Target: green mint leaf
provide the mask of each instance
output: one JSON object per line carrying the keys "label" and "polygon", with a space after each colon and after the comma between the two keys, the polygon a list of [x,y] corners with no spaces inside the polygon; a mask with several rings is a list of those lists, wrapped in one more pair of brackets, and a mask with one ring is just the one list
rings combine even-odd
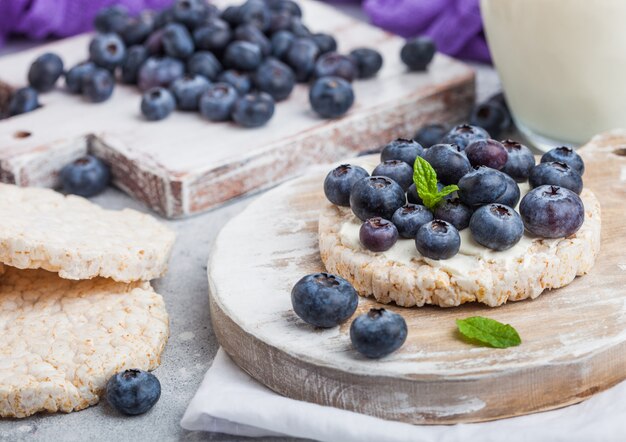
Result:
{"label": "green mint leaf", "polygon": [[414,164],[413,180],[416,186],[417,193],[422,200],[425,206],[431,209],[436,205],[437,187],[437,176],[435,171],[427,161],[418,156]]}
{"label": "green mint leaf", "polygon": [[453,184],[454,185],[450,185],[446,186],[440,191],[438,193],[442,198],[450,194],[459,190],[459,188],[457,185]]}
{"label": "green mint leaf", "polygon": [[510,324],[504,324],[492,319],[478,316],[461,319],[457,319],[456,323],[460,333],[467,338],[485,345],[497,348],[504,348],[521,345],[521,339],[517,331]]}

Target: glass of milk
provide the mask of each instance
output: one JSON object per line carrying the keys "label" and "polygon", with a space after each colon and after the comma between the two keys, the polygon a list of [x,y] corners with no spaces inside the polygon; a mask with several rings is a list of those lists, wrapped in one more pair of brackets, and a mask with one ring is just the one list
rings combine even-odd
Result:
{"label": "glass of milk", "polygon": [[522,133],[542,151],[557,145],[579,145],[585,143],[595,134],[615,128],[626,128],[626,0],[481,0],[481,12],[491,53],[516,124]]}

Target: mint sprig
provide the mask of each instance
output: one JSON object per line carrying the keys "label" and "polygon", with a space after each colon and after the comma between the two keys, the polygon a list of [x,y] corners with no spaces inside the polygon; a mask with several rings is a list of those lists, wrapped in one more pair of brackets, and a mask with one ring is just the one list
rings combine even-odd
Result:
{"label": "mint sprig", "polygon": [[438,181],[436,172],[430,164],[425,160],[418,156],[414,164],[413,180],[416,186],[417,193],[422,200],[424,205],[431,210],[446,196],[460,189],[456,185],[448,185],[439,191],[437,185]]}
{"label": "mint sprig", "polygon": [[492,319],[478,316],[461,319],[457,319],[456,323],[460,333],[473,342],[497,348],[504,348],[521,345],[521,339],[515,328],[508,324],[504,324]]}

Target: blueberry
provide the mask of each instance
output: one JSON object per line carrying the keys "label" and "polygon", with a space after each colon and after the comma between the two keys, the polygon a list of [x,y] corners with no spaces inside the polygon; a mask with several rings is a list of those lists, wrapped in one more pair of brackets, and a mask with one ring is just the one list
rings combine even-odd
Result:
{"label": "blueberry", "polygon": [[63,74],[63,63],[60,57],[53,53],[45,53],[37,58],[30,67],[28,74],[28,81],[31,87],[32,87],[40,92],[46,92],[52,90],[60,76]]}
{"label": "blueberry", "polygon": [[173,12],[172,7],[169,7],[157,12],[155,16],[154,26],[156,29],[160,29],[164,27],[168,24],[174,22]]}
{"label": "blueberry", "polygon": [[171,57],[182,59],[186,59],[194,53],[195,47],[192,36],[191,35],[186,27],[178,23],[169,23],[164,29],[162,41],[165,54]]}
{"label": "blueberry", "polygon": [[290,67],[295,71],[297,82],[304,82],[308,81],[312,74],[315,67],[315,63],[319,55],[319,49],[316,43],[311,38],[296,38],[292,43],[286,53],[285,60]]}
{"label": "blueberry", "polygon": [[9,102],[8,109],[9,116],[13,116],[30,112],[36,109],[40,106],[38,100],[38,91],[31,87],[24,87],[14,91]]}
{"label": "blueberry", "polygon": [[358,180],[370,176],[366,170],[359,166],[347,164],[343,164],[330,171],[326,177],[324,183],[324,191],[327,199],[333,204],[346,207],[350,207],[350,193],[353,186]]}
{"label": "blueberry", "polygon": [[286,11],[280,11],[276,12],[273,12],[271,16],[270,25],[268,31],[266,31],[267,34],[272,36],[279,32],[284,31],[288,31],[292,28],[293,15]]}
{"label": "blueberry", "polygon": [[70,69],[66,72],[65,77],[66,88],[69,92],[74,94],[78,94],[82,93],[83,85],[83,80],[86,75],[92,72],[96,69],[96,65],[92,62],[83,62],[76,65]]}
{"label": "blueberry", "polygon": [[147,91],[143,95],[141,103],[141,111],[147,120],[152,121],[156,121],[161,120],[167,117],[172,113],[176,106],[176,102],[174,97],[170,91],[164,88],[157,87]]}
{"label": "blueberry", "polygon": [[233,35],[229,24],[223,20],[216,18],[201,26],[195,29],[193,33],[194,42],[197,49],[209,51],[216,53],[221,54],[227,46],[233,40]]}
{"label": "blueberry", "polygon": [[115,85],[115,81],[113,76],[110,71],[102,68],[96,68],[94,71],[84,76],[83,81],[83,93],[82,91],[83,98],[92,103],[99,103],[108,100],[112,95]]}
{"label": "blueberry", "polygon": [[363,79],[371,78],[377,75],[383,65],[383,57],[378,51],[368,48],[358,48],[350,51],[350,56],[355,66],[357,77]]}
{"label": "blueberry", "polygon": [[269,59],[262,63],[256,72],[254,78],[254,82],[258,90],[265,92],[272,96],[277,101],[282,101],[289,97],[295,86],[295,76],[293,72],[287,65],[276,59]]}
{"label": "blueberry", "polygon": [[110,181],[110,171],[108,166],[99,159],[90,155],[86,155],[64,166],[61,170],[59,175],[64,192],[79,195],[85,197],[89,197],[94,196],[102,192],[108,185]]}
{"label": "blueberry", "polygon": [[323,77],[314,82],[309,92],[309,101],[314,111],[323,118],[337,118],[343,116],[350,108],[354,102],[354,93],[351,84],[344,79],[337,77]]}
{"label": "blueberry", "polygon": [[156,87],[168,87],[175,80],[183,76],[185,71],[185,66],[181,61],[170,57],[149,57],[144,63],[139,70],[138,79],[138,85],[140,89],[144,91]]}
{"label": "blueberry", "polygon": [[520,204],[520,213],[526,229],[534,235],[547,238],[558,238],[570,236],[577,232],[584,222],[584,206],[579,196],[570,190],[556,186],[543,185],[534,189],[525,195]]}
{"label": "blueberry", "polygon": [[439,144],[448,131],[447,127],[441,124],[429,124],[420,128],[416,133],[414,137],[414,140],[421,144],[423,147],[428,148],[436,144]]}
{"label": "blueberry", "polygon": [[378,309],[372,308],[368,313],[358,316],[352,323],[350,329],[350,336],[353,347],[360,353],[369,358],[375,359],[384,357],[392,353],[401,347],[406,340],[408,331],[406,323],[402,316],[382,308]]}
{"label": "blueberry", "polygon": [[113,70],[122,64],[126,56],[126,48],[124,43],[117,34],[99,34],[92,39],[89,45],[90,60],[100,67],[109,70]]}
{"label": "blueberry", "polygon": [[264,0],[247,0],[240,8],[239,16],[242,23],[249,24],[263,31],[267,31],[270,27],[271,23],[272,14]]}
{"label": "blueberry", "polygon": [[484,140],[489,138],[489,134],[483,129],[479,127],[463,124],[453,128],[441,139],[440,143],[456,144],[463,150],[471,143],[478,140]]}
{"label": "blueberry", "polygon": [[130,84],[136,84],[138,79],[139,70],[143,64],[147,59],[149,55],[147,48],[142,45],[135,45],[128,48],[126,58],[123,63],[121,69],[121,79],[123,83]]}
{"label": "blueberry", "polygon": [[491,134],[492,137],[498,137],[503,129],[508,125],[508,111],[495,101],[486,101],[475,106],[470,117],[470,124],[480,127],[484,129]]}
{"label": "blueberry", "polygon": [[319,57],[315,64],[313,72],[313,78],[319,78],[333,76],[342,78],[347,81],[352,82],[356,75],[356,71],[354,63],[349,57],[333,52],[323,54]]}
{"label": "blueberry", "polygon": [[307,26],[303,24],[302,19],[295,16],[291,24],[290,31],[294,33],[297,37],[304,38],[311,38],[313,34]]}
{"label": "blueberry", "polygon": [[386,177],[376,176],[362,178],[353,185],[350,195],[350,206],[354,214],[363,221],[370,218],[379,217],[386,219],[391,219],[396,210],[404,205],[406,201],[405,193],[399,185],[394,181]]}
{"label": "blueberry", "polygon": [[198,111],[200,96],[206,92],[210,86],[211,83],[204,77],[199,75],[187,75],[176,80],[171,84],[170,89],[176,101],[177,107],[179,110],[188,111]]}
{"label": "blueberry", "polygon": [[399,234],[395,225],[391,222],[385,219],[379,217],[376,217],[365,220],[359,231],[359,239],[364,248],[373,252],[382,252],[390,249],[397,242]]}
{"label": "blueberry", "polygon": [[265,125],[273,116],[275,109],[275,104],[273,99],[270,95],[263,92],[248,94],[238,99],[233,108],[231,115],[232,118],[238,125],[249,128],[259,127]]}
{"label": "blueberry", "polygon": [[272,55],[277,58],[284,60],[289,49],[296,38],[294,34],[286,30],[282,30],[272,35],[271,41],[272,49]]}
{"label": "blueberry", "polygon": [[252,82],[248,74],[240,72],[233,70],[228,70],[222,72],[218,77],[218,81],[221,82],[231,84],[237,91],[240,95],[244,95],[248,93],[252,88]]}
{"label": "blueberry", "polygon": [[213,53],[206,51],[198,51],[189,58],[187,62],[187,70],[190,75],[200,75],[212,81],[217,80],[218,76],[222,70],[222,67],[220,63]]}
{"label": "blueberry", "polygon": [[506,183],[506,188],[504,193],[492,202],[503,204],[515,208],[520,200],[521,194],[520,188],[513,178],[503,173]]}
{"label": "blueberry", "polygon": [[230,84],[221,82],[211,85],[200,98],[199,108],[202,115],[211,121],[225,121],[229,120],[233,108],[239,97],[237,90]]}
{"label": "blueberry", "polygon": [[119,5],[101,9],[96,15],[94,21],[95,30],[101,33],[120,33],[125,27],[130,19],[128,14],[128,10],[123,6]]}
{"label": "blueberry", "polygon": [[262,56],[270,56],[272,48],[270,41],[261,30],[255,26],[250,24],[244,24],[236,28],[235,33],[235,39],[241,41],[247,41],[254,44],[258,45],[261,50]]}
{"label": "blueberry", "polygon": [[584,163],[581,157],[571,148],[563,146],[552,149],[545,153],[541,158],[541,162],[549,162],[558,161],[567,164],[576,171],[582,176],[584,173],[585,168]]}
{"label": "blueberry", "polygon": [[231,68],[246,71],[252,71],[257,69],[262,62],[263,56],[260,47],[256,44],[245,41],[234,41],[227,46],[225,52],[223,60],[225,65]]}
{"label": "blueberry", "polygon": [[129,19],[124,27],[119,33],[122,39],[127,46],[138,45],[143,43],[150,35],[154,29],[155,14],[151,11],[146,10],[139,15],[138,17]]}
{"label": "blueberry", "polygon": [[372,175],[379,176],[384,176],[390,178],[400,185],[401,188],[406,191],[413,182],[413,168],[403,161],[399,160],[388,160],[381,163],[372,171]]}
{"label": "blueberry", "polygon": [[424,153],[424,149],[421,144],[413,140],[399,138],[387,144],[383,149],[381,153],[381,161],[394,160],[399,160],[403,161],[413,168],[415,161],[418,156],[422,157]]}
{"label": "blueberry", "polygon": [[442,220],[435,219],[420,227],[415,238],[416,247],[419,253],[423,256],[435,260],[448,259],[456,255],[459,251],[461,242],[458,230],[451,224]]}
{"label": "blueberry", "polygon": [[554,185],[568,189],[579,195],[583,188],[583,183],[582,178],[578,172],[565,163],[556,161],[554,162],[543,162],[537,165],[531,170],[529,178],[529,183],[532,188],[538,187],[544,185]]}
{"label": "blueberry", "polygon": [[535,166],[535,157],[529,148],[513,140],[508,139],[501,142],[507,151],[508,155],[507,162],[501,171],[512,177],[516,182],[523,182],[527,180],[530,174],[531,169]]}
{"label": "blueberry", "polygon": [[472,214],[472,209],[461,202],[460,198],[456,197],[457,198],[445,199],[436,206],[434,210],[434,217],[448,222],[453,225],[456,229],[460,231],[468,227],[469,225]]}
{"label": "blueberry", "polygon": [[351,284],[341,277],[326,273],[316,273],[304,277],[295,284],[291,292],[291,300],[294,311],[299,317],[312,326],[323,328],[329,328],[334,327],[344,322],[351,317],[356,310],[358,303],[358,294]]}
{"label": "blueberry", "polygon": [[418,37],[407,41],[403,47],[402,47],[400,55],[403,62],[411,71],[421,71],[425,70],[434,57],[436,50],[435,42],[428,37]]}
{"label": "blueberry", "polygon": [[335,52],[337,49],[337,42],[333,36],[325,33],[315,33],[311,37],[317,45],[321,54],[325,54],[331,52]]}
{"label": "blueberry", "polygon": [[220,18],[226,22],[232,27],[235,27],[241,24],[241,13],[240,6],[227,6],[222,12]]}
{"label": "blueberry", "polygon": [[501,251],[509,249],[519,242],[524,232],[524,226],[521,217],[515,210],[508,206],[501,204],[492,203],[481,207],[474,212],[471,218],[469,227],[473,238],[476,242],[492,250]]}
{"label": "blueberry", "polygon": [[464,152],[472,165],[473,167],[486,166],[498,170],[502,169],[506,163],[508,158],[508,153],[505,147],[500,142],[490,139],[485,140],[478,140],[474,141],[467,146]]}
{"label": "blueberry", "polygon": [[451,144],[436,144],[425,150],[423,157],[433,168],[436,171],[438,180],[446,185],[453,184],[457,184],[461,178],[471,170],[471,164],[467,158],[457,145]]}
{"label": "blueberry", "polygon": [[396,227],[400,236],[404,238],[414,239],[415,238],[420,227],[425,224],[433,220],[433,214],[424,206],[409,203],[396,210],[391,220]]}
{"label": "blueberry", "polygon": [[266,0],[266,2],[271,9],[276,12],[286,12],[290,13],[294,17],[302,17],[302,11],[299,5],[295,1],[291,0]]}
{"label": "blueberry", "polygon": [[476,169],[472,170],[460,179],[458,183],[459,190],[458,194],[462,202],[468,206],[473,208],[495,202],[506,193],[510,182],[507,175],[497,170],[483,166]]}
{"label": "blueberry", "polygon": [[163,41],[164,29],[156,29],[153,33],[152,32],[144,44],[150,56],[163,56],[164,52]]}
{"label": "blueberry", "polygon": [[151,373],[137,369],[132,369],[116,374],[109,379],[106,385],[106,398],[110,405],[118,411],[127,415],[137,415],[145,413],[151,409],[160,398],[161,390],[161,385],[157,378]]}
{"label": "blueberry", "polygon": [[190,28],[193,28],[203,22],[206,18],[208,14],[207,2],[203,0],[176,0],[172,6],[171,12],[173,20],[179,23],[181,23]]}

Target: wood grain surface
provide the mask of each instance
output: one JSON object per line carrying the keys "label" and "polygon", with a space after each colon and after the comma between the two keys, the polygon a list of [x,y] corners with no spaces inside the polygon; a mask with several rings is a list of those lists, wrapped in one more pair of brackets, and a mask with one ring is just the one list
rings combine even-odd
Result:
{"label": "wood grain surface", "polygon": [[[598,136],[580,151],[586,160],[585,184],[599,197],[602,207],[602,246],[596,265],[588,275],[577,278],[569,286],[545,293],[536,300],[510,303],[495,309],[475,304],[446,309],[436,307],[408,308],[385,306],[403,315],[410,329],[407,341],[399,351],[378,361],[366,360],[350,347],[349,322],[329,330],[311,328],[294,314],[290,299],[290,289],[303,275],[324,270],[318,252],[317,231],[318,208],[323,200],[322,181],[330,167],[323,167],[269,192],[228,223],[217,238],[209,264],[210,305],[213,325],[220,344],[241,368],[274,391],[292,398],[355,411],[382,418],[417,424],[476,422],[527,414],[580,402],[626,378],[626,227],[624,205],[626,201],[626,130]],[[472,346],[461,339],[456,330],[455,319],[481,314],[514,326],[523,339],[521,346],[505,349]],[[371,299],[361,299],[356,315],[378,304]]]}
{"label": "wood grain surface", "polygon": [[[301,0],[306,20],[314,31],[333,33],[338,39],[340,51],[346,52],[355,47],[368,46],[377,48],[385,57],[384,67],[375,79],[354,82],[356,101],[349,115],[337,120],[321,120],[310,110],[307,85],[298,85],[290,99],[277,105],[276,114],[267,126],[257,129],[241,129],[230,123],[209,123],[194,113],[177,112],[165,121],[154,123],[143,120],[139,112],[140,94],[135,88],[118,85],[110,101],[100,104],[90,104],[64,92],[60,82],[57,90],[41,96],[42,107],[34,112],[0,121],[0,181],[26,186],[58,186],[57,173],[63,165],[90,150],[111,163],[116,185],[164,216],[181,217],[201,212],[243,195],[270,187],[305,170],[312,164],[337,159],[377,147],[392,138],[412,136],[417,128],[428,122],[449,122],[466,118],[474,100],[474,72],[464,64],[438,54],[426,73],[408,73],[399,59],[399,53],[403,40],[350,17],[320,2]],[[83,35],[13,55],[0,58],[0,80],[14,87],[24,85],[29,64],[42,52],[53,51],[61,55],[66,65],[71,66],[87,57],[87,46],[91,36]],[[222,5],[234,2],[220,1]]]}

